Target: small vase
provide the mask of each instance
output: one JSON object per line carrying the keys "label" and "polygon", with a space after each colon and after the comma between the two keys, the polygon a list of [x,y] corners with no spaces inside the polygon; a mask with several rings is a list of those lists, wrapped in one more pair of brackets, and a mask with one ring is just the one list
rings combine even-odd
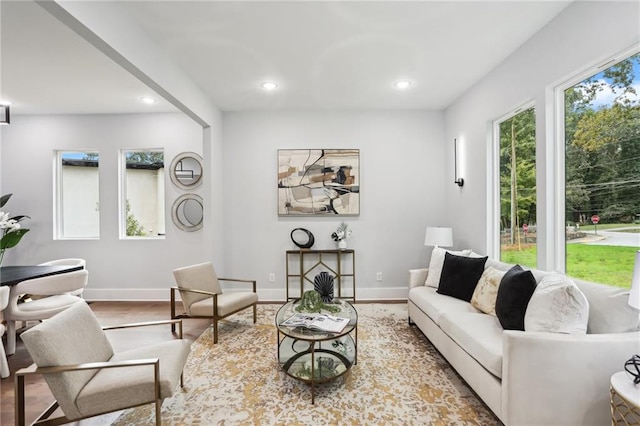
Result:
{"label": "small vase", "polygon": [[347,243],[345,239],[338,241],[338,249],[340,249],[342,250],[347,248]]}

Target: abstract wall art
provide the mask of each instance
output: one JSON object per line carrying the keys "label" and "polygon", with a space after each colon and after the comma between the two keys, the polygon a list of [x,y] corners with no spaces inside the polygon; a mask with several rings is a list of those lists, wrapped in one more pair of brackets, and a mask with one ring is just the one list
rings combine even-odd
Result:
{"label": "abstract wall art", "polygon": [[355,216],[360,214],[360,204],[359,149],[283,149],[278,151],[278,215],[283,216],[323,216],[332,215]]}

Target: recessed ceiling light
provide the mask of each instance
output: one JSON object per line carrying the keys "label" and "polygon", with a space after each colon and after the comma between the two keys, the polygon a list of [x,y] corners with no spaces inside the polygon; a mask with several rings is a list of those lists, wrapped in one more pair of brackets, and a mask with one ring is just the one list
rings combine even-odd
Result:
{"label": "recessed ceiling light", "polygon": [[278,85],[277,83],[270,81],[266,81],[261,84],[261,86],[264,90],[271,91],[277,89]]}
{"label": "recessed ceiling light", "polygon": [[145,104],[152,104],[156,103],[156,99],[152,97],[146,96],[144,96],[140,98],[140,101]]}
{"label": "recessed ceiling light", "polygon": [[411,86],[411,82],[407,80],[402,80],[395,83],[395,87],[400,90],[402,90],[406,89]]}

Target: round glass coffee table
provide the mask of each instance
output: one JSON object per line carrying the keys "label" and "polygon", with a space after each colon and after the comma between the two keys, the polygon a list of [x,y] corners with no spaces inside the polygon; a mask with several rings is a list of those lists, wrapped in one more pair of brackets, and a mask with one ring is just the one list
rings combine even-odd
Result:
{"label": "round glass coffee table", "polygon": [[278,362],[283,371],[290,376],[311,385],[311,403],[315,403],[314,385],[332,380],[345,374],[351,367],[357,363],[357,325],[358,315],[352,304],[345,300],[334,299],[330,305],[339,309],[337,312],[321,311],[332,316],[349,319],[346,325],[340,332],[331,332],[299,326],[287,326],[283,324],[286,320],[299,313],[296,309],[300,300],[290,301],[281,307],[276,315],[275,321],[278,333]]}

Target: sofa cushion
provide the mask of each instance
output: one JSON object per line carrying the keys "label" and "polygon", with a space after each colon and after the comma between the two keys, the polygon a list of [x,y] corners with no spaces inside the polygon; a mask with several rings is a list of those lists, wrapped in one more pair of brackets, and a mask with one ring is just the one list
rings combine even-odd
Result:
{"label": "sofa cushion", "polygon": [[426,286],[437,288],[439,284],[445,256],[447,252],[452,254],[462,256],[466,256],[470,254],[472,250],[452,251],[446,250],[439,247],[434,247],[432,252],[428,270],[428,274],[425,283]]}
{"label": "sofa cushion", "polygon": [[443,295],[437,293],[435,288],[423,286],[412,288],[409,292],[409,300],[428,316],[438,325],[442,315],[448,313],[453,313],[454,315],[458,313],[479,313],[470,303],[458,299]]}
{"label": "sofa cushion", "polygon": [[536,282],[532,272],[523,270],[521,266],[516,265],[505,273],[498,290],[495,309],[497,318],[504,329],[520,330],[524,332],[524,319],[528,303],[536,287]]}
{"label": "sofa cushion", "polygon": [[450,337],[465,351],[496,377],[501,378],[502,373],[503,345],[503,331],[496,317],[480,313],[450,313],[441,316],[440,326],[445,333]]}
{"label": "sofa cushion", "polygon": [[485,268],[492,267],[498,270],[506,272],[514,266],[514,264],[512,264],[504,262],[494,259],[488,259],[486,263],[485,264]]}
{"label": "sofa cushion", "polygon": [[589,314],[589,305],[585,296],[571,279],[561,273],[553,273],[543,277],[537,286],[528,304],[525,316],[525,331],[534,331],[574,334],[586,334]]}
{"label": "sofa cushion", "polygon": [[438,288],[438,293],[454,297],[469,302],[477,284],[484,271],[484,267],[487,257],[476,258],[454,255],[450,253],[445,253],[445,259]]}
{"label": "sofa cushion", "polygon": [[492,267],[488,267],[484,271],[475,289],[471,299],[471,304],[477,309],[487,314],[496,316],[495,309],[495,305],[499,286],[502,279],[506,272],[498,270]]}
{"label": "sofa cushion", "polygon": [[612,333],[620,333],[640,330],[640,315],[638,311],[628,305],[629,290],[590,282],[577,279],[573,280],[586,297],[589,303],[589,318],[587,332],[591,334]]}

